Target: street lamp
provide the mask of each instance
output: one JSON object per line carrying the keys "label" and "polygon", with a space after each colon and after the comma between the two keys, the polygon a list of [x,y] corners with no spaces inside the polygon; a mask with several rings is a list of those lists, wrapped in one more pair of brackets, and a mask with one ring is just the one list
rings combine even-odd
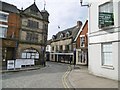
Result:
{"label": "street lamp", "polygon": [[45,47],[43,47],[45,46],[41,47],[42,55],[42,63],[45,67],[46,65],[45,59],[44,55]]}
{"label": "street lamp", "polygon": [[85,6],[90,7],[90,5],[89,4],[83,5],[83,0],[80,0],[81,6]]}

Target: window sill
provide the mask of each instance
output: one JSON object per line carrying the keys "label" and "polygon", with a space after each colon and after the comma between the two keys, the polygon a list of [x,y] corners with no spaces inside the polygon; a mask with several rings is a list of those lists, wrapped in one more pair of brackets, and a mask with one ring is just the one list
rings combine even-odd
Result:
{"label": "window sill", "polygon": [[111,66],[104,65],[100,67],[104,68],[114,70],[114,67],[112,66]]}
{"label": "window sill", "polygon": [[103,27],[101,29],[99,26],[99,30],[106,30],[115,28],[115,26],[113,25],[109,26]]}

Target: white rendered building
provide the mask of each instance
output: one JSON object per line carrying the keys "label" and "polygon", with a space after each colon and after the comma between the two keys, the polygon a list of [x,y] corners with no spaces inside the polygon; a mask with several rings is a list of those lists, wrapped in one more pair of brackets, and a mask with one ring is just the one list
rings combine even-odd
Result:
{"label": "white rendered building", "polygon": [[88,49],[89,55],[89,69],[90,73],[94,74],[95,75],[104,77],[116,80],[120,79],[118,72],[119,68],[118,66],[120,58],[120,38],[120,0],[100,0],[97,2],[91,0],[89,10],[89,45]]}

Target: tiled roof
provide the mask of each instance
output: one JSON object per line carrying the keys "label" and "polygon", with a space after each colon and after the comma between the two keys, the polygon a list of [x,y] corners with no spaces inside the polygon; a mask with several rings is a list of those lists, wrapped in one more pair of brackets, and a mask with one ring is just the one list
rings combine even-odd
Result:
{"label": "tiled roof", "polygon": [[[59,36],[62,34],[64,34],[63,40],[64,39],[71,38],[72,38],[74,42],[75,37],[76,39],[77,34],[79,31],[82,25],[81,26],[77,27],[79,26],[75,26],[64,30],[59,32],[55,35],[55,39],[52,41],[61,40],[62,38]],[[69,37],[66,37],[65,35],[68,31],[69,32],[71,33]]]}

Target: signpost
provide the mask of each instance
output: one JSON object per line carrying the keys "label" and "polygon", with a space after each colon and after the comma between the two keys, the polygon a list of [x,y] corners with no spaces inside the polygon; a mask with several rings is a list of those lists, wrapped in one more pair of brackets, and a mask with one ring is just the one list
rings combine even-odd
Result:
{"label": "signpost", "polygon": [[100,12],[99,15],[99,27],[101,28],[109,26],[114,25],[114,18],[113,13]]}

